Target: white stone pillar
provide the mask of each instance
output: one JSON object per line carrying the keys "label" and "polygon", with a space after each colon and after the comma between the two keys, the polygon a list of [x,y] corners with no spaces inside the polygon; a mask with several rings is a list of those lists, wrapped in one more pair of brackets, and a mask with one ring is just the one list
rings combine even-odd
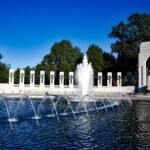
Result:
{"label": "white stone pillar", "polygon": [[64,72],[60,72],[59,81],[60,88],[64,88]]}
{"label": "white stone pillar", "polygon": [[147,74],[146,69],[147,71],[146,66],[146,64],[143,68],[143,85],[146,86],[147,86],[147,81],[146,83],[147,78]]}
{"label": "white stone pillar", "polygon": [[122,73],[121,72],[117,72],[117,86],[122,86]]}
{"label": "white stone pillar", "polygon": [[55,72],[54,71],[50,71],[50,87],[53,88],[54,88],[55,80]]}
{"label": "white stone pillar", "polygon": [[146,73],[147,75],[146,68],[146,60],[143,60],[146,58],[142,57],[139,57],[140,62],[139,63],[138,78],[138,86],[139,90],[138,88],[139,92],[143,92],[145,90],[146,84]]}
{"label": "white stone pillar", "polygon": [[102,87],[102,72],[98,72],[98,87]]}
{"label": "white stone pillar", "polygon": [[150,42],[141,42],[140,47],[140,52],[138,56],[138,66],[139,68],[138,73],[139,71],[138,78],[139,92],[144,92],[146,88],[147,84],[150,84],[148,83],[148,79],[149,77],[147,75],[147,66],[148,68],[147,64],[148,66],[147,62],[148,63],[147,61],[149,61],[150,53]]}
{"label": "white stone pillar", "polygon": [[148,84],[147,82],[148,86],[147,84],[147,90],[150,91],[150,75],[148,75],[147,79],[148,77]]}
{"label": "white stone pillar", "polygon": [[19,87],[24,87],[25,75],[25,71],[24,70],[20,70],[20,78]]}
{"label": "white stone pillar", "polygon": [[69,72],[69,88],[73,88],[74,82],[74,73],[73,72]]}
{"label": "white stone pillar", "polygon": [[40,87],[44,87],[45,83],[45,71],[40,71]]}
{"label": "white stone pillar", "polygon": [[9,86],[12,87],[14,86],[14,69],[9,69]]}
{"label": "white stone pillar", "polygon": [[108,72],[107,75],[107,86],[110,87],[112,86],[112,72]]}
{"label": "white stone pillar", "polygon": [[32,70],[30,72],[30,87],[34,87],[35,85],[35,72],[36,71]]}
{"label": "white stone pillar", "polygon": [[148,67],[147,70],[147,90],[150,91],[150,69]]}

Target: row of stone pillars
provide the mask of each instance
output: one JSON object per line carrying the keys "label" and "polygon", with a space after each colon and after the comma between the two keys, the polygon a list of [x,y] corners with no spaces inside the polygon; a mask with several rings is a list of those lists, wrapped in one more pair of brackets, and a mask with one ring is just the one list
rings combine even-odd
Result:
{"label": "row of stone pillars", "polygon": [[[19,87],[24,87],[25,76],[25,72],[24,70],[20,70]],[[15,70],[11,69],[9,71],[9,86],[12,87],[14,86],[14,71]],[[36,71],[32,70],[30,72],[30,87],[34,87],[35,85],[35,72]],[[55,84],[55,73],[54,71],[50,71],[50,87],[53,88],[54,88]],[[45,71],[40,71],[40,87],[45,87]],[[73,88],[74,84],[74,74],[73,72],[69,72],[69,88]],[[64,72],[60,72],[59,77],[59,84],[60,88],[64,88]],[[112,86],[112,72],[108,72],[107,75],[107,86],[110,87]],[[121,72],[117,72],[117,86],[121,86],[122,84],[122,76]],[[103,80],[102,72],[99,72],[98,75],[98,87],[102,87],[102,78]]]}
{"label": "row of stone pillars", "polygon": [[[108,72],[107,75],[107,86],[110,87],[112,86],[112,78],[113,80],[112,76],[112,72]],[[121,72],[117,72],[117,86],[122,86],[122,73]],[[102,72],[99,72],[98,75],[98,87],[102,87],[102,83],[103,77]]]}

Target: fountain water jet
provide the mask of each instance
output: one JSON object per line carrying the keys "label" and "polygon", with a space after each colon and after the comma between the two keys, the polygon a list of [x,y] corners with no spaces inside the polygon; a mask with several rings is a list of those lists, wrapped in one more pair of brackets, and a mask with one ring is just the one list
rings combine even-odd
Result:
{"label": "fountain water jet", "polygon": [[[88,117],[88,112],[92,110],[90,109],[92,108],[88,109],[89,104],[92,102],[94,102],[94,108],[97,112],[99,115],[99,108],[97,106],[95,100],[96,102],[96,98],[94,96],[94,98],[88,95],[89,94],[91,89],[92,89],[93,83],[93,69],[91,63],[88,63],[88,60],[86,55],[85,54],[82,63],[78,65],[76,70],[75,75],[79,90],[79,103],[77,109],[79,112],[83,112],[82,109],[84,109],[84,113],[85,111]],[[118,97],[117,98],[119,102],[117,102],[114,98],[116,94],[109,95],[105,95],[101,102],[101,107],[100,109],[105,109],[108,114],[108,112],[107,108],[109,108],[109,107],[113,109],[114,112],[114,106],[121,104],[122,106],[123,104],[123,108],[124,108],[123,101],[125,101],[126,106],[129,102],[129,105],[133,103],[131,102],[130,97],[129,99],[127,95],[125,95],[125,99],[121,93],[117,94]]]}
{"label": "fountain water jet", "polygon": [[82,62],[82,63],[77,66],[76,73],[75,72],[76,80],[78,85],[79,91],[79,96],[82,97],[86,95],[88,95],[89,92],[93,85],[93,69],[91,63],[88,63],[88,60],[86,55],[85,54]]}
{"label": "fountain water jet", "polygon": [[2,99],[5,105],[8,117],[8,122],[9,120],[11,131],[12,129],[12,122],[17,122],[18,121],[15,117],[11,117],[10,114],[10,112],[7,104],[3,96]]}

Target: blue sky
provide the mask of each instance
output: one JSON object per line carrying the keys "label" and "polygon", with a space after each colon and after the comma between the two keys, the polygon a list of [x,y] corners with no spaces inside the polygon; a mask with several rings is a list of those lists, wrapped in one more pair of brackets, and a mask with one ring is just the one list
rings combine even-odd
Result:
{"label": "blue sky", "polygon": [[44,55],[50,52],[50,49],[54,42],[58,42],[63,39],[67,39],[71,41],[74,46],[79,46],[84,53],[90,44],[96,44],[101,47],[104,51],[111,52],[110,45],[113,41],[113,39],[108,38],[108,35],[111,31],[112,26],[122,21],[127,21],[127,17],[132,14],[137,12],[140,13],[150,13],[150,0],[0,0],[0,52],[3,56],[3,62],[6,62],[7,64],[11,64],[11,68],[22,68],[29,65],[34,66],[41,61]]}

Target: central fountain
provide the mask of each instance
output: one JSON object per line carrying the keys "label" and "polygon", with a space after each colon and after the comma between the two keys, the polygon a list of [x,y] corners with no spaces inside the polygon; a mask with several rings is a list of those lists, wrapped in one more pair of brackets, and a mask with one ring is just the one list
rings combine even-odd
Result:
{"label": "central fountain", "polygon": [[89,94],[91,89],[93,85],[93,69],[91,63],[88,63],[88,60],[86,55],[84,55],[83,62],[77,66],[76,73],[75,71],[76,80],[78,85],[79,91],[79,96],[80,98],[84,97],[84,96]]}

